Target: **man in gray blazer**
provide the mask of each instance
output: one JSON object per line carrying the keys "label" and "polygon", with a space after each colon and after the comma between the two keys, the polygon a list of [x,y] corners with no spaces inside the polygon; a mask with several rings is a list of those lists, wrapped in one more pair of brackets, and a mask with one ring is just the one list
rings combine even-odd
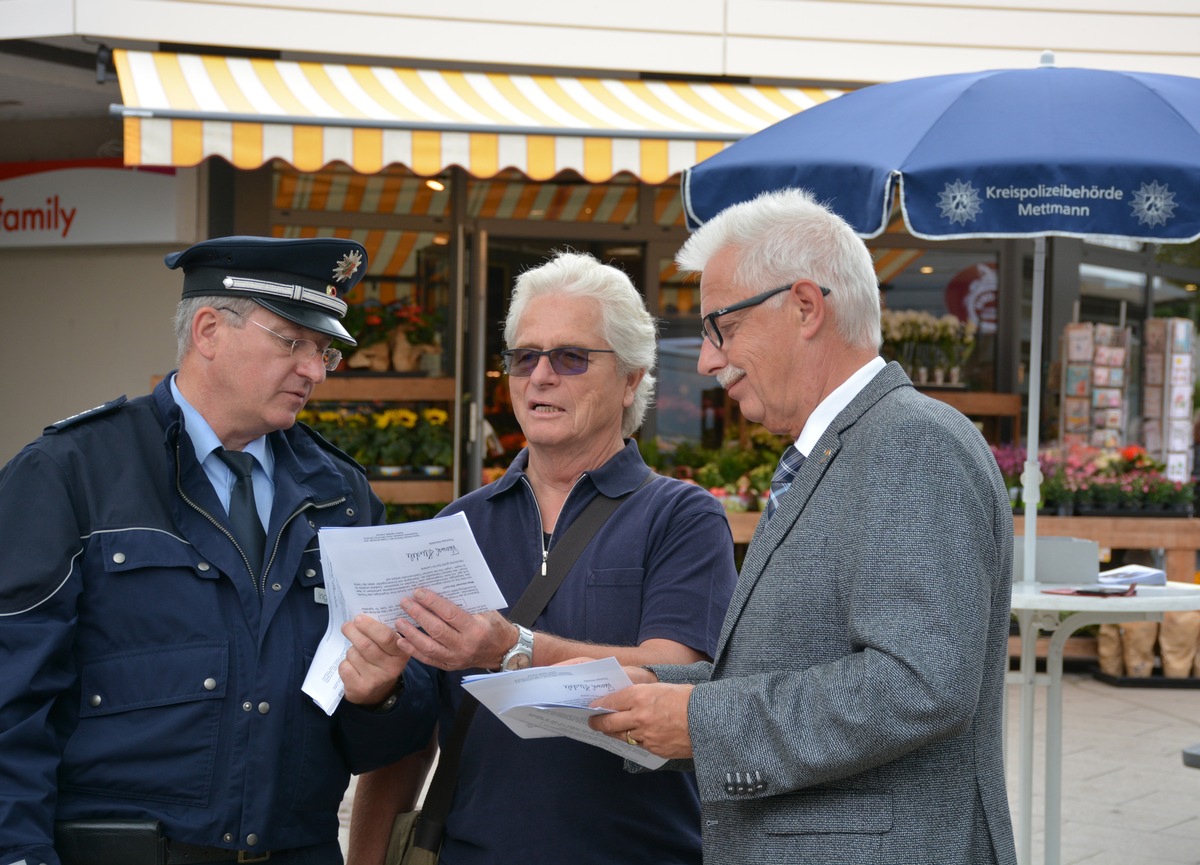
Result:
{"label": "man in gray blazer", "polygon": [[1015,863],[1002,760],[1002,704],[1009,626],[1012,538],[1011,510],[998,468],[982,436],[962,414],[915,391],[902,369],[879,358],[881,310],[870,253],[845,222],[799,190],[786,190],[730,207],[691,236],[676,259],[683,270],[700,271],[704,338],[698,369],[716,377],[748,418],[796,440],[781,459],[772,501],[751,542],[712,663],[628,669],[635,685],[597,703],[618,711],[592,720],[597,728],[673,760],[667,767],[694,769],[701,790],[705,863]]}

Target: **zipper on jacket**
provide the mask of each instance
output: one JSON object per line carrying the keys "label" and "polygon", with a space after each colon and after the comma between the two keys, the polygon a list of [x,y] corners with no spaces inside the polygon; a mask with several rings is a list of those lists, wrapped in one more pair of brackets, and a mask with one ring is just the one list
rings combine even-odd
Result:
{"label": "zipper on jacket", "polygon": [[266,577],[277,555],[283,532],[292,520],[309,508],[321,508],[335,506],[347,500],[344,496],[338,499],[320,503],[306,502],[286,519],[275,539],[270,557],[263,568],[261,577],[254,572],[245,552],[234,535],[223,526],[220,521],[189,498],[182,487],[181,478],[181,460],[179,447],[177,443],[175,447],[176,481],[177,493],[186,504],[206,519],[232,542],[246,566],[256,593],[261,600],[265,595]]}

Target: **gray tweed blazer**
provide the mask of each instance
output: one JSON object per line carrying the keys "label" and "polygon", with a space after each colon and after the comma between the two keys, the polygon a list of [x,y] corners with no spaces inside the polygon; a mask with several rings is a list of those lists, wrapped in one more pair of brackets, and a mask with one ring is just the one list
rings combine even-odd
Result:
{"label": "gray tweed blazer", "polygon": [[770,522],[759,526],[750,545],[712,663],[653,667],[663,681],[695,683],[688,716],[694,759],[668,765],[695,769],[703,806],[704,860],[709,864],[856,863],[1016,863],[1002,763],[1002,707],[1009,627],[1012,539],[1011,508],[996,463],[978,430],[958,412],[917,392],[898,365],[891,363],[841,412],[815,447]]}

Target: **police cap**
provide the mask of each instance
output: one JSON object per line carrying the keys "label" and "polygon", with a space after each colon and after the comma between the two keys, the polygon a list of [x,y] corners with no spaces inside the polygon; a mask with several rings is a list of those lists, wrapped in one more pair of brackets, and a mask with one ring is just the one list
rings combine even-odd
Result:
{"label": "police cap", "polygon": [[348,306],[342,298],[365,274],[367,262],[366,250],[360,243],[347,239],[330,237],[308,238],[279,238],[248,236],[233,236],[206,240],[164,257],[167,268],[184,270],[183,298],[202,296],[225,296],[251,299],[267,309],[301,326],[327,335],[353,346],[357,343],[342,324]]}

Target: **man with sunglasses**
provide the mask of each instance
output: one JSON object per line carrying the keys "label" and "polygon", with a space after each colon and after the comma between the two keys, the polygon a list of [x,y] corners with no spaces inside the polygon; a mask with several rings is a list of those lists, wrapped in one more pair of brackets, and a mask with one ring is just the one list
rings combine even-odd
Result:
{"label": "man with sunglasses", "polygon": [[[528,443],[501,480],[458,500],[445,511],[466,513],[496,581],[511,604],[544,569],[549,553],[600,493],[613,498],[630,493],[587,545],[531,628],[518,627],[498,613],[471,615],[433,593],[420,591],[403,605],[424,631],[398,620],[399,647],[432,668],[441,701],[439,736],[443,746],[454,734],[463,673],[548,665],[582,656],[615,657],[625,664],[684,663],[711,657],[735,577],[729,525],[716,499],[695,485],[651,474],[632,439],[653,396],[656,326],[626,274],[583,254],[563,253],[518,277],[506,320],[503,361],[514,411]],[[699,804],[693,777],[675,772],[639,777],[625,773],[620,757],[566,738],[519,739],[489,712],[478,711],[469,722],[439,860],[444,865],[527,865],[533,863],[678,865],[701,862]],[[380,865],[396,813],[409,809],[424,777],[417,758],[359,779],[352,816],[350,858],[357,865]]]}
{"label": "man with sunglasses", "polygon": [[166,258],[167,267],[183,270],[183,294],[175,319],[180,365],[147,396],[116,400],[53,425],[0,471],[0,520],[10,541],[0,546],[0,661],[7,672],[0,687],[0,865],[131,865],[268,861],[290,865],[341,865],[337,810],[351,774],[391,762],[427,742],[431,726],[415,727],[406,711],[431,698],[427,678],[397,646],[391,628],[363,617],[343,628],[353,645],[340,669],[346,698],[331,718],[301,692],[302,681],[328,621],[317,538],[319,528],[382,523],[384,511],[358,466],[309,430],[295,426],[296,414],[341,355],[331,341],[355,344],[342,325],[345,292],[360,280],[367,266],[364,247],[351,240],[235,237],[205,241]]}
{"label": "man with sunglasses", "polygon": [[880,359],[880,301],[871,255],[845,222],[800,190],[785,190],[730,207],[694,233],[676,258],[682,270],[700,272],[703,337],[698,370],[716,377],[749,419],[796,440],[782,456],[767,509],[747,553],[713,661],[628,669],[635,685],[596,703],[617,711],[591,719],[593,726],[615,737],[633,737],[674,767],[695,770],[703,803],[705,863],[1015,863],[1002,756],[1004,679],[1007,663],[1012,543],[1011,507],[996,463],[977,428],[956,411],[915,391],[901,367]]}

